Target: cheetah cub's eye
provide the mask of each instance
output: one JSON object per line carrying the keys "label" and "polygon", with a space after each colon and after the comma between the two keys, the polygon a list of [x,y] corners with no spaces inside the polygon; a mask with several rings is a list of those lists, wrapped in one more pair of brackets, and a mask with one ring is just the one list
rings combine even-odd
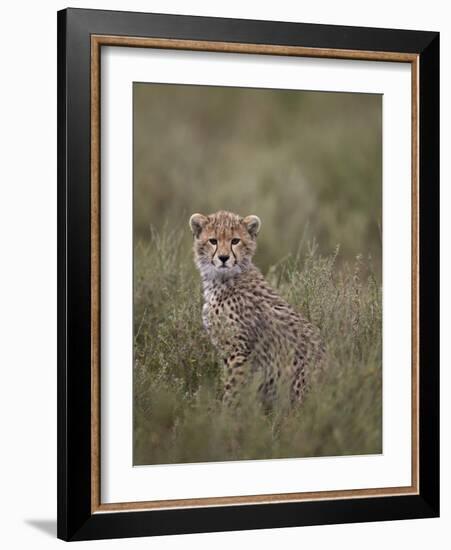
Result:
{"label": "cheetah cub's eye", "polygon": [[211,238],[213,239],[209,239],[209,242],[213,245],[217,245],[217,239]]}
{"label": "cheetah cub's eye", "polygon": [[240,241],[240,239],[239,238],[235,238],[231,240],[231,244],[233,245],[237,245]]}

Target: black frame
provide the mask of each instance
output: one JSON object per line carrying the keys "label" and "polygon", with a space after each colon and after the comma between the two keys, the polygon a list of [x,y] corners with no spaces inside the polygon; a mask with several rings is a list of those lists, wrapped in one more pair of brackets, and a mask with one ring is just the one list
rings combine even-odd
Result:
{"label": "black frame", "polygon": [[[396,30],[184,16],[76,9],[58,11],[58,537],[67,540],[78,540],[219,531],[432,517],[439,516],[439,34],[434,32]],[[93,34],[215,41],[418,54],[420,62],[419,176],[420,249],[420,384],[419,393],[420,415],[420,495],[335,500],[142,511],[131,511],[91,514],[91,381],[90,358],[91,351],[90,208],[90,38]]]}

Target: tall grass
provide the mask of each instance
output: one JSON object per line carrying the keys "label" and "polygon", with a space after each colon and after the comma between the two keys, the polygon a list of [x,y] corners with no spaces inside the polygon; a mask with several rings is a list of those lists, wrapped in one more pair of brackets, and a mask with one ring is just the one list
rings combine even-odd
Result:
{"label": "tall grass", "polygon": [[296,252],[266,270],[266,277],[292,305],[320,328],[327,350],[327,364],[300,407],[286,407],[283,402],[270,411],[264,411],[251,393],[245,395],[238,413],[223,407],[221,400],[222,388],[220,364],[201,323],[202,298],[199,277],[193,266],[191,248],[185,246],[185,230],[166,227],[161,232],[151,231],[147,240],[137,240],[135,245],[134,440],[134,464],[152,464],[381,453],[382,449],[381,290],[370,259],[359,256],[352,261],[341,261],[339,248],[327,256],[320,255],[316,243],[302,244]]}

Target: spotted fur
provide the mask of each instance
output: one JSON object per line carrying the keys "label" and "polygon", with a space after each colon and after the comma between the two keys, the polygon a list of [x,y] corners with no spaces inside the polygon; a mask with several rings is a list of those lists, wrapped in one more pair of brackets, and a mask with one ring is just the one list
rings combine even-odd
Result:
{"label": "spotted fur", "polygon": [[258,375],[259,383],[258,391],[264,402],[273,402],[282,383],[288,388],[292,401],[301,402],[309,382],[311,369],[321,364],[324,352],[319,330],[297,312],[270,287],[259,270],[252,262],[261,221],[256,215],[243,218],[230,212],[221,211],[208,215],[194,214],[190,219],[190,225],[194,238],[194,250],[195,262],[201,274],[204,302],[202,315],[204,325],[214,346],[223,358],[225,371],[224,382],[224,402],[233,403],[239,400],[240,387],[254,375]]}

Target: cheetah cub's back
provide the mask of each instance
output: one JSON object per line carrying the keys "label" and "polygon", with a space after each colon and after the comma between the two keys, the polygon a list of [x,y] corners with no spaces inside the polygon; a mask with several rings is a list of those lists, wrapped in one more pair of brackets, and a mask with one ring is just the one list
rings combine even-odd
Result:
{"label": "cheetah cub's back", "polygon": [[243,218],[234,213],[220,211],[209,215],[193,214],[190,219],[190,227],[194,237],[194,249],[195,263],[201,274],[204,302],[202,314],[203,322],[213,344],[224,360],[225,368],[224,403],[230,404],[239,400],[239,390],[253,375],[258,374],[260,396],[264,402],[273,402],[282,382],[288,387],[292,401],[301,402],[308,384],[310,371],[321,363],[324,353],[319,330],[305,319],[271,288],[252,261],[256,248],[256,239],[261,227],[261,220],[254,215]]}

